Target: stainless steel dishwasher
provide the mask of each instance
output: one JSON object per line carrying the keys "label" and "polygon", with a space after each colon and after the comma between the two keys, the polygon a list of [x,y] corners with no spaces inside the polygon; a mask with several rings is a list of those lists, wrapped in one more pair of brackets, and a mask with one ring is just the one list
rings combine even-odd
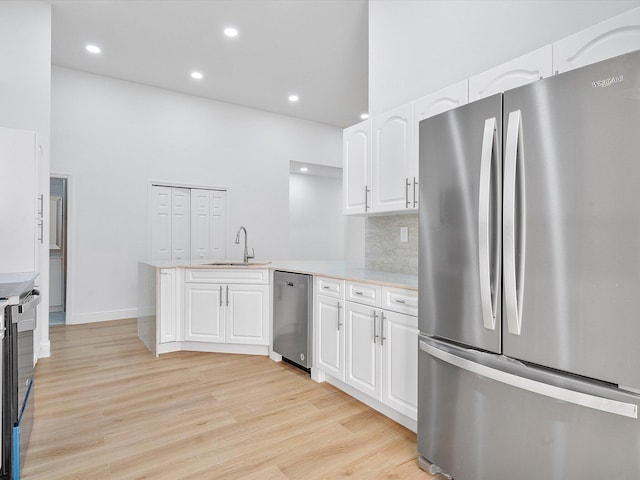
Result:
{"label": "stainless steel dishwasher", "polygon": [[281,355],[286,359],[306,369],[311,368],[312,354],[312,276],[310,275],[280,271],[274,271],[273,308],[273,351]]}

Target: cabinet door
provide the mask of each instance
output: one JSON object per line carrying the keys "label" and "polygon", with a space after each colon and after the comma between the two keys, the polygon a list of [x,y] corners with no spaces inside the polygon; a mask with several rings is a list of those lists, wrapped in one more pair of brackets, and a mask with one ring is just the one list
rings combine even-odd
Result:
{"label": "cabinet door", "polygon": [[191,233],[190,237],[191,245],[191,260],[197,262],[206,262],[210,257],[210,191],[201,189],[190,189]]}
{"label": "cabinet door", "polygon": [[[425,119],[469,103],[469,81],[466,79],[462,81],[423,97],[413,102],[413,152],[414,158],[419,159],[419,122]],[[415,178],[411,186],[411,199],[414,208],[418,208],[419,194],[418,177],[419,173],[417,169]]]}
{"label": "cabinet door", "polygon": [[345,366],[346,370],[345,379],[346,383],[376,399],[381,400],[380,369],[380,348],[379,325],[380,319],[379,310],[363,305],[345,302],[345,325],[346,329],[345,342]]}
{"label": "cabinet door", "polygon": [[41,219],[36,220],[41,206],[38,196],[38,184],[36,161],[36,136],[34,132],[5,128],[0,128],[0,166],[2,173],[0,177],[0,218],[2,222],[2,233],[0,237],[0,270],[4,273],[37,271],[42,229]]}
{"label": "cabinet door", "polygon": [[225,326],[224,317],[226,309],[223,299],[225,286],[212,284],[197,284],[185,283],[185,340],[190,341],[217,342],[225,342]]}
{"label": "cabinet door", "polygon": [[268,323],[269,319],[269,304],[268,300],[269,290],[268,285],[226,285],[225,290],[225,304],[227,308],[226,333],[226,343],[267,345],[269,341]]}
{"label": "cabinet door", "polygon": [[636,8],[565,38],[553,44],[553,71],[557,73],[564,72],[616,56],[640,49],[640,8]]}
{"label": "cabinet door", "polygon": [[413,101],[414,117],[416,128],[420,121],[468,103],[469,96],[468,93],[468,79],[462,81]]}
{"label": "cabinet door", "polygon": [[159,343],[173,342],[177,341],[177,326],[176,303],[177,296],[176,285],[176,269],[161,269],[159,281],[159,295],[158,299],[159,305],[159,310],[158,314],[160,320],[159,324],[160,330],[159,337]]}
{"label": "cabinet door", "polygon": [[186,188],[172,188],[172,206],[171,237],[172,255],[171,259],[173,263],[180,265],[190,263],[190,208],[191,200],[190,189]]}
{"label": "cabinet door", "polygon": [[417,175],[417,157],[413,156],[413,127],[412,117],[413,111],[412,104],[408,103],[389,112],[374,117],[372,121],[373,136],[372,159],[372,185],[371,189],[372,207],[373,212],[385,212],[414,209],[410,189],[414,179]]}
{"label": "cabinet door", "polygon": [[227,251],[226,247],[227,241],[227,192],[218,190],[210,190],[210,204],[209,213],[210,217],[209,226],[210,230],[209,235],[209,258],[212,260],[227,258]]}
{"label": "cabinet door", "polygon": [[344,320],[343,301],[322,295],[316,295],[316,299],[314,325],[314,366],[328,374],[344,382]]}
{"label": "cabinet door", "polygon": [[552,63],[553,57],[552,46],[548,45],[477,75],[469,79],[469,98],[470,102],[512,89],[552,75]]}
{"label": "cabinet door", "polygon": [[382,310],[383,317],[381,337],[382,347],[382,401],[389,406],[415,420],[417,416],[418,348],[418,338],[417,317]]}
{"label": "cabinet door", "polygon": [[369,196],[370,182],[370,159],[371,137],[371,122],[367,120],[344,130],[343,135],[343,198],[345,214],[362,214],[368,211],[371,200]]}

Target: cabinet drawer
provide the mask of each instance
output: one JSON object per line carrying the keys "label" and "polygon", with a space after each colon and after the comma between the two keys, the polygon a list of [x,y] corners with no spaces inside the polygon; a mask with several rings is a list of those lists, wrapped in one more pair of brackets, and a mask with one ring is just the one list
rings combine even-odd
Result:
{"label": "cabinet drawer", "polygon": [[382,302],[381,307],[385,309],[414,316],[418,316],[418,292],[413,290],[399,289],[388,287],[382,287]]}
{"label": "cabinet drawer", "polygon": [[320,294],[331,297],[337,298],[344,299],[345,281],[331,278],[321,277],[315,277],[315,286],[316,290],[315,293]]}
{"label": "cabinet drawer", "polygon": [[268,284],[269,277],[268,270],[247,268],[240,268],[236,269],[187,269],[185,281],[189,283],[225,283]]}
{"label": "cabinet drawer", "polygon": [[377,285],[356,283],[354,282],[346,282],[346,300],[373,306],[380,306],[381,287]]}

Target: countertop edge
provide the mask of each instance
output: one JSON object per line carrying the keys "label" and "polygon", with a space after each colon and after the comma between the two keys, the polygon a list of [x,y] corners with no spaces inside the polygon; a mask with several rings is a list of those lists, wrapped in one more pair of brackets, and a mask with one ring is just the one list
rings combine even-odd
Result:
{"label": "countertop edge", "polygon": [[337,279],[378,285],[383,286],[418,291],[418,276],[414,275],[366,269],[362,267],[348,265],[344,262],[328,261],[272,261],[262,265],[212,265],[208,264],[178,265],[167,262],[139,261],[139,263],[160,269],[165,268],[236,270],[249,269],[269,270],[273,271],[278,270]]}

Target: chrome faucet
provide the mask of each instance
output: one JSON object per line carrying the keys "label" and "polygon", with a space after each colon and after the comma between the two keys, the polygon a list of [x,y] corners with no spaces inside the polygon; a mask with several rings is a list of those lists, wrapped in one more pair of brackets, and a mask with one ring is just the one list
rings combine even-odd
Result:
{"label": "chrome faucet", "polygon": [[235,245],[240,243],[240,235],[241,231],[244,231],[244,240],[245,238],[244,248],[243,263],[248,263],[248,260],[253,258],[255,257],[255,253],[253,247],[252,249],[252,253],[250,256],[248,253],[247,243],[248,241],[247,236],[247,232],[244,226],[241,226],[238,231],[237,234],[235,241]]}

